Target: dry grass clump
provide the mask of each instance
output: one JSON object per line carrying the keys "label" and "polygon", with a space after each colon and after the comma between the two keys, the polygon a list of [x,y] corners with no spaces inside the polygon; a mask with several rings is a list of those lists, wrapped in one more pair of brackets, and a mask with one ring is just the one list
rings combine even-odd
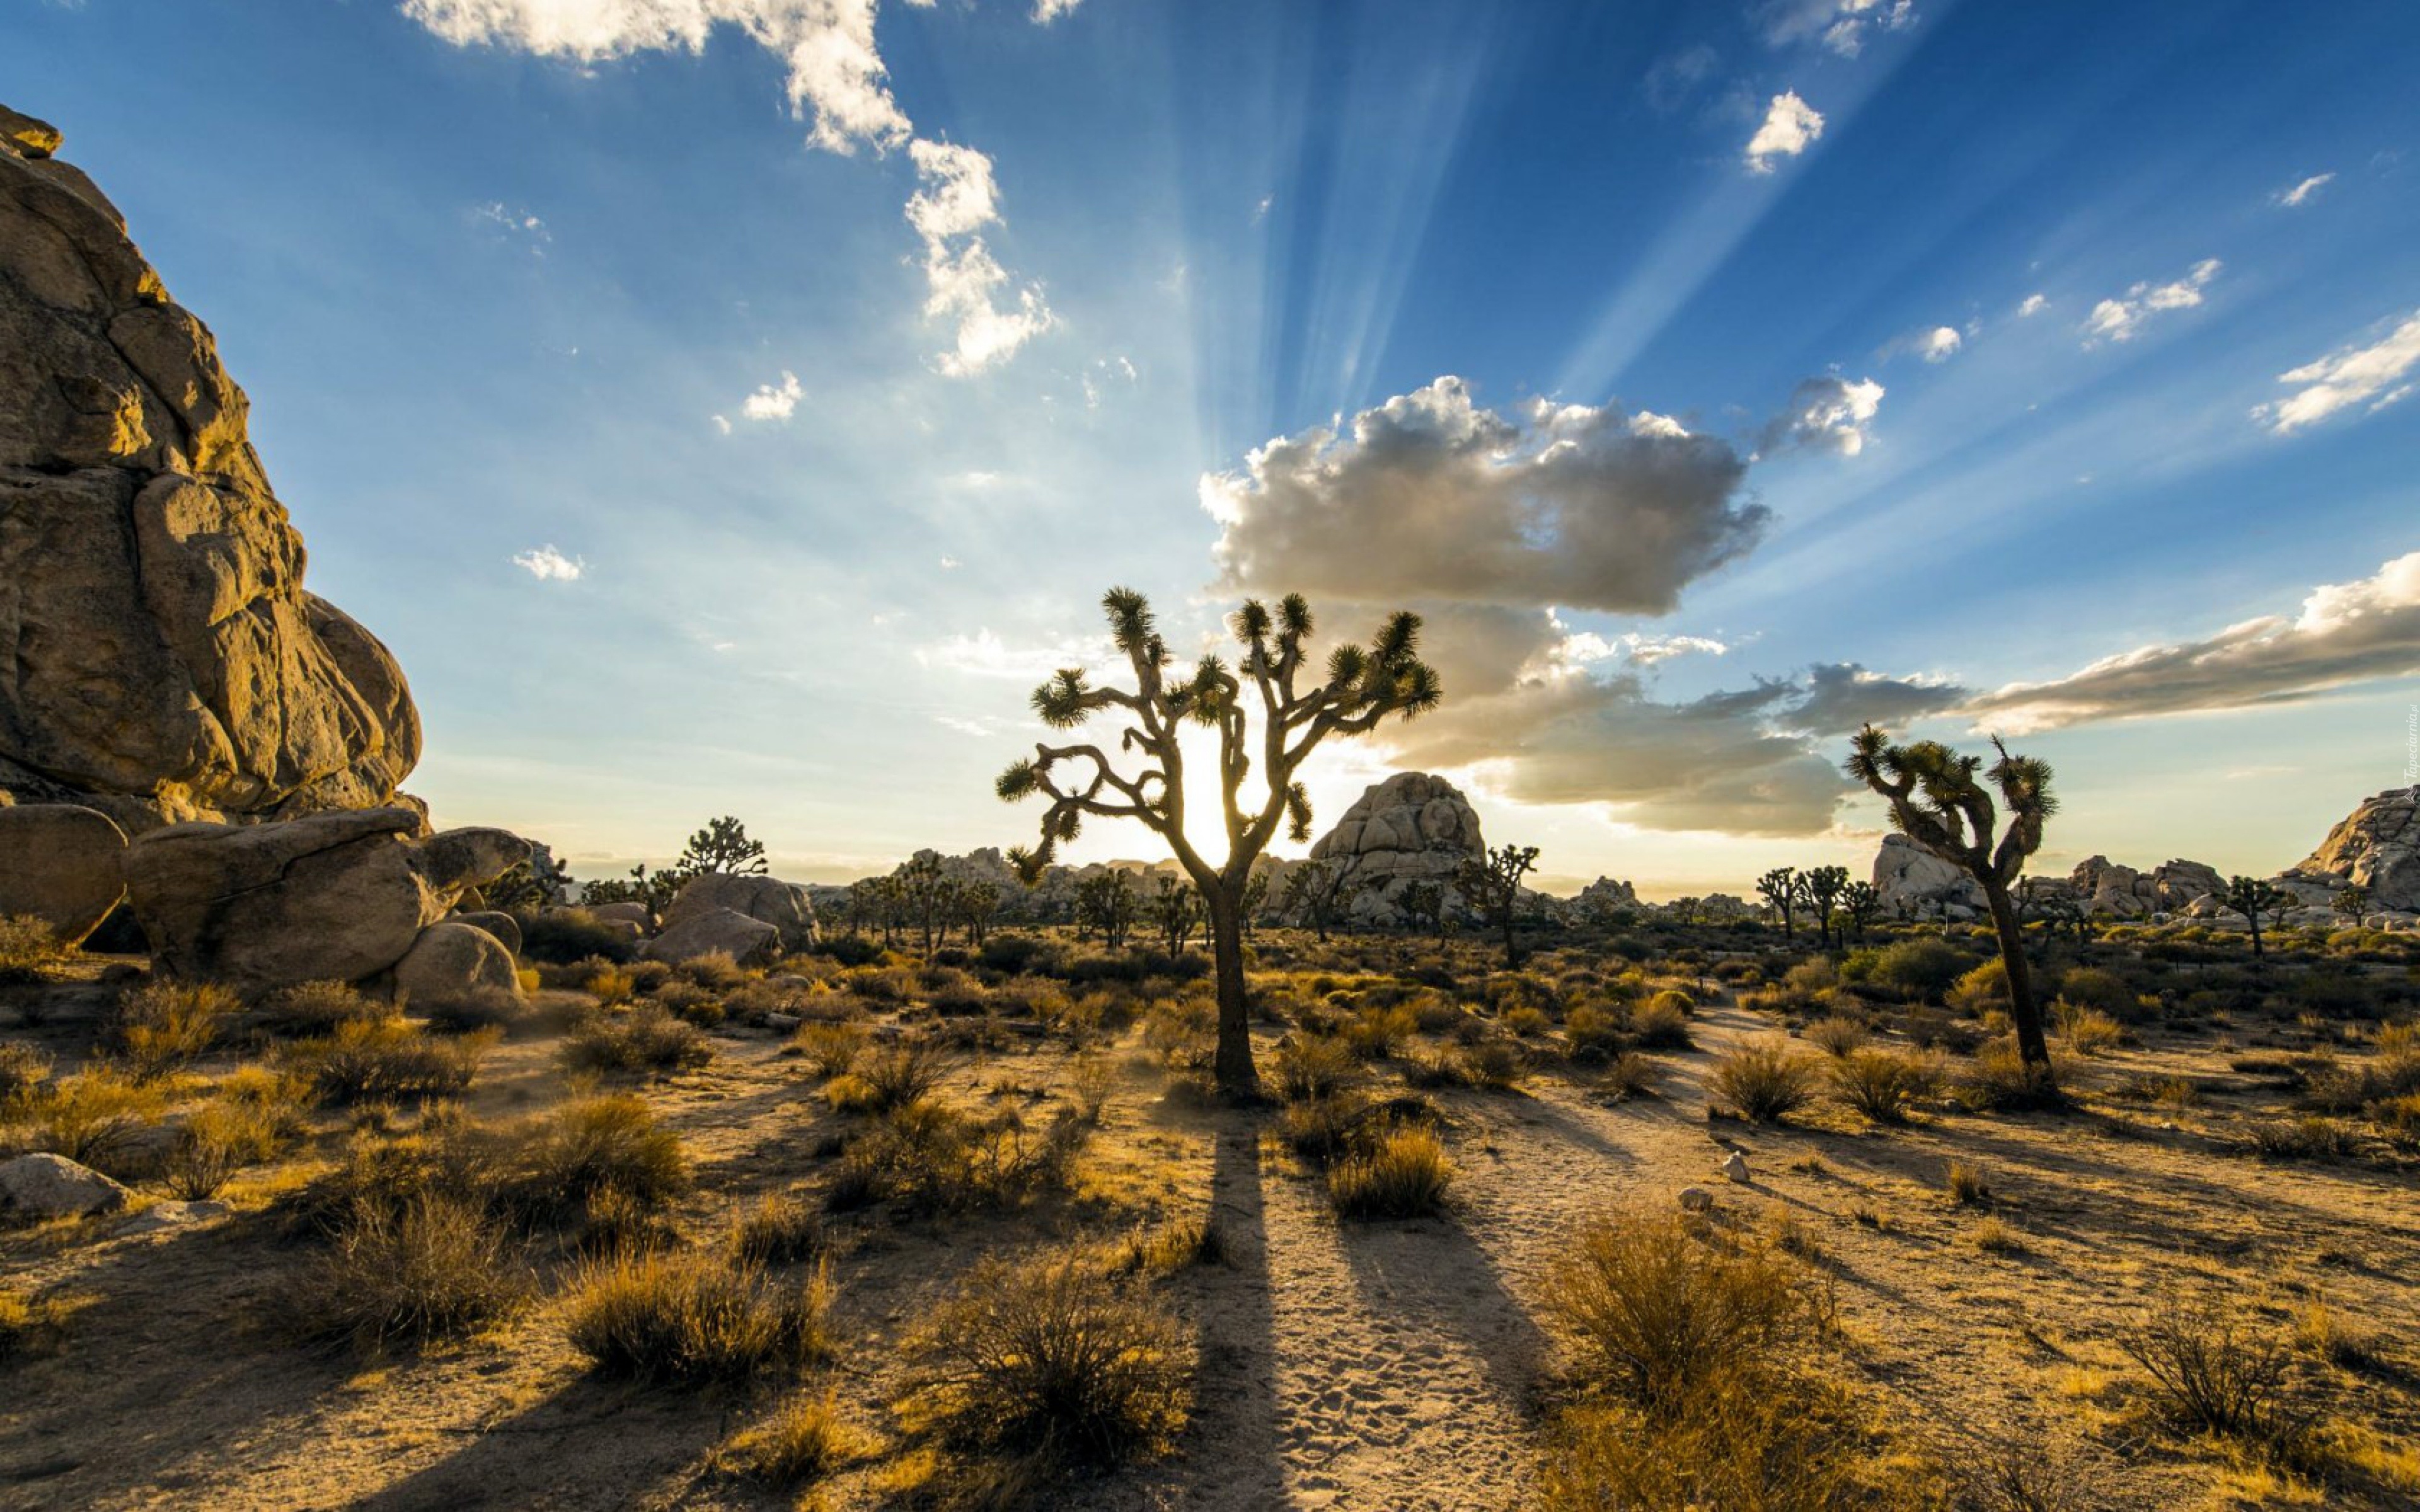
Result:
{"label": "dry grass clump", "polygon": [[827,1250],[829,1240],[822,1215],[810,1204],[792,1194],[776,1194],[752,1205],[735,1220],[730,1240],[732,1251],[741,1261],[761,1266],[794,1264],[818,1257]]}
{"label": "dry grass clump", "polygon": [[861,1024],[842,1021],[805,1023],[795,1032],[789,1049],[802,1058],[815,1075],[828,1080],[850,1073],[864,1050],[868,1033]]}
{"label": "dry grass clump", "polygon": [[1765,1043],[1744,1045],[1718,1058],[1708,1077],[1708,1086],[1723,1103],[1752,1122],[1776,1122],[1804,1108],[1813,1099],[1817,1070],[1813,1064],[1793,1055],[1784,1040]]}
{"label": "dry grass clump", "polygon": [[1945,1163],[1944,1184],[1947,1191],[1956,1204],[1962,1207],[1977,1207],[1989,1205],[1992,1196],[1986,1179],[1979,1168],[1966,1162],[1952,1158]]}
{"label": "dry grass clump", "polygon": [[713,1051],[701,1030],[650,1001],[620,1014],[599,1015],[578,1027],[567,1037],[559,1056],[565,1067],[570,1071],[601,1073],[675,1072],[698,1069],[712,1059]]}
{"label": "dry grass clump", "polygon": [[1518,1087],[1528,1073],[1527,1055],[1517,1041],[1494,1036],[1463,1045],[1449,1045],[1413,1057],[1404,1073],[1407,1083],[1418,1088],[1475,1088],[1508,1091]]}
{"label": "dry grass clump", "polygon": [[1846,1014],[1835,1013],[1808,1026],[1803,1032],[1807,1041],[1834,1057],[1845,1057],[1864,1047],[1871,1040],[1871,1031],[1862,1020]]}
{"label": "dry grass clump", "polygon": [[620,1206],[644,1213],[684,1194],[690,1182],[690,1162],[677,1134],[658,1125],[644,1099],[625,1093],[573,1101],[513,1142],[520,1148],[515,1168],[501,1185],[510,1208],[529,1221],[562,1223],[580,1216],[594,1221]]}
{"label": "dry grass clump", "polygon": [[793,1489],[816,1482],[873,1450],[873,1438],[848,1422],[840,1408],[837,1393],[829,1389],[819,1395],[801,1392],[787,1398],[764,1420],[732,1437],[718,1451],[715,1463],[726,1473],[748,1477],[779,1489]]}
{"label": "dry grass clump", "polygon": [[1288,1103],[1330,1097],[1362,1078],[1361,1060],[1348,1042],[1340,1037],[1296,1033],[1281,1043],[1272,1060],[1271,1073],[1279,1097]]}
{"label": "dry grass clump", "polygon": [[480,1058],[497,1038],[491,1030],[443,1041],[396,1016],[342,1022],[326,1037],[296,1041],[287,1047],[282,1059],[286,1067],[310,1083],[322,1102],[331,1103],[405,1103],[459,1096],[474,1079]]}
{"label": "dry grass clump", "polygon": [[279,1038],[299,1039],[328,1036],[346,1023],[393,1017],[394,1011],[389,1005],[370,998],[348,983],[318,980],[280,989],[265,996],[256,1006],[252,1019],[260,1028]]}
{"label": "dry grass clump", "polygon": [[0,1042],[0,1122],[15,1121],[38,1097],[53,1072],[53,1057],[33,1045],[12,1041]]}
{"label": "dry grass clump", "polygon": [[1898,1124],[1905,1121],[1908,1103],[1937,1093],[1943,1075],[1937,1063],[1913,1056],[1883,1050],[1853,1049],[1831,1060],[1825,1068],[1836,1099],[1876,1123]]}
{"label": "dry grass clump", "polygon": [[334,1235],[330,1249],[304,1279],[295,1298],[296,1319],[306,1336],[349,1341],[365,1352],[462,1333],[512,1313],[528,1298],[531,1278],[509,1248],[502,1230],[481,1208],[458,1196],[429,1190],[394,1208],[369,1202],[358,1203]]}
{"label": "dry grass clump", "polygon": [[1805,1321],[1805,1307],[1787,1267],[1755,1250],[1729,1252],[1698,1240],[1684,1221],[1668,1215],[1630,1213],[1604,1215],[1581,1227],[1549,1275],[1548,1305],[1573,1336],[1587,1372],[1644,1403],[1674,1402],[1730,1363],[1762,1354]]}
{"label": "dry grass clump", "polygon": [[1326,1187],[1332,1206],[1342,1217],[1359,1219],[1408,1219],[1445,1212],[1456,1171],[1435,1132],[1420,1126],[1392,1126],[1357,1142],[1359,1146],[1329,1167]]}
{"label": "dry grass clump", "polygon": [[2334,1119],[2316,1115],[2304,1115],[2297,1118],[2252,1120],[2245,1125],[2245,1148],[2252,1153],[2268,1160],[2330,1162],[2348,1158],[2358,1148],[2351,1131]]}
{"label": "dry grass clump", "polygon": [[1632,1011],[1630,1026],[1633,1042],[1639,1048],[1685,1052],[1695,1046],[1687,1026],[1692,1005],[1684,994],[1666,990]]}
{"label": "dry grass clump", "polygon": [[1597,1084],[1598,1089],[1612,1101],[1620,1102],[1655,1096],[1664,1070],[1660,1064],[1637,1052],[1623,1051],[1606,1061]]}
{"label": "dry grass clump", "polygon": [[39,1084],[19,1094],[13,1119],[25,1126],[25,1138],[33,1149],[52,1152],[113,1176],[125,1175],[145,1130],[160,1123],[164,1104],[162,1092],[108,1065],[98,1064],[75,1075]]}
{"label": "dry grass clump", "polygon": [[152,980],[123,995],[112,1013],[106,1036],[137,1080],[149,1081],[181,1069],[215,1044],[225,1026],[242,1010],[241,1002],[231,991],[216,984]]}
{"label": "dry grass clump", "polygon": [[1092,1129],[1074,1109],[1061,1108],[1038,1134],[1013,1108],[980,1119],[928,1099],[893,1109],[849,1141],[824,1199],[829,1210],[841,1212],[890,1200],[913,1212],[1003,1210],[1064,1191]]}
{"label": "dry grass clump", "polygon": [[54,1300],[13,1288],[0,1288],[0,1367],[50,1350],[57,1345],[63,1331],[67,1309]]}
{"label": "dry grass clump", "polygon": [[65,957],[68,949],[61,944],[53,926],[38,915],[23,914],[0,918],[0,986],[38,983]]}
{"label": "dry grass clump", "polygon": [[2102,1010],[2071,1001],[2063,996],[2052,1004],[2052,1016],[2061,1035],[2078,1055],[2099,1056],[2119,1045],[2126,1039],[2126,1030],[2118,1020]]}
{"label": "dry grass clump", "polygon": [[1183,1325],[1141,1288],[1109,1277],[1078,1255],[1014,1263],[994,1258],[978,1265],[953,1297],[935,1309],[910,1339],[911,1382],[899,1406],[908,1424],[956,1451],[1030,1457],[1053,1464],[1113,1464],[1164,1451],[1187,1418],[1192,1361]]}
{"label": "dry grass clump", "polygon": [[1978,1111],[2021,1111],[2063,1106],[2066,1100],[2059,1084],[2065,1078],[2055,1058],[2052,1067],[2026,1064],[2022,1058],[2012,1037],[2003,1037],[1981,1045],[1958,1078],[1954,1095],[1966,1106]]}
{"label": "dry grass clump", "polygon": [[687,1385],[737,1381],[777,1371],[796,1372],[834,1353],[828,1316],[834,1289],[826,1266],[797,1286],[768,1283],[757,1266],[716,1251],[624,1251],[583,1270],[571,1288],[567,1337],[600,1374],[651,1383]]}
{"label": "dry grass clump", "polygon": [[2149,1376],[2160,1412],[2179,1427],[2215,1434],[2267,1452],[2290,1453],[2299,1448],[2316,1421],[2316,1409],[2303,1399],[2293,1375],[2293,1342],[2283,1331],[2253,1324],[2216,1292],[2195,1296],[2172,1294],[2156,1303],[2118,1344]]}
{"label": "dry grass clump", "polygon": [[1138,1229],[1115,1246],[1109,1269],[1112,1274],[1140,1273],[1156,1275],[1171,1274],[1194,1266],[1223,1263],[1228,1256],[1226,1234],[1216,1223],[1202,1216],[1172,1220],[1155,1228]]}
{"label": "dry grass clump", "polygon": [[239,1170],[273,1160],[302,1137],[309,1126],[304,1112],[310,1089],[297,1078],[256,1066],[242,1068],[221,1082],[215,1099],[191,1114],[178,1131],[162,1174],[171,1195],[184,1201],[211,1199]]}
{"label": "dry grass clump", "polygon": [[951,1050],[937,1040],[914,1038],[879,1047],[860,1057],[853,1071],[833,1078],[824,1088],[826,1098],[837,1111],[884,1116],[925,1100],[937,1088],[954,1060]]}

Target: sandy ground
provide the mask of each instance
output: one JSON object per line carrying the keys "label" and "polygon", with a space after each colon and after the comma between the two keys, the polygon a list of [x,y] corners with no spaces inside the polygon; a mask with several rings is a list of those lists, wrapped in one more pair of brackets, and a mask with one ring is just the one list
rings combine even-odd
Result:
{"label": "sandy ground", "polygon": [[[898,1337],[927,1303],[983,1252],[1213,1210],[1229,1255],[1171,1283],[1200,1333],[1195,1414],[1174,1457],[1071,1489],[1059,1504],[1090,1509],[1489,1508],[1519,1505],[1536,1457],[1540,1387],[1553,1358],[1540,1306],[1541,1276],[1572,1224],[1607,1206],[1670,1204],[1685,1183],[1716,1187],[1721,1220],[1775,1234],[1786,1222],[1835,1287],[1850,1369],[1922,1446],[1954,1462],[2002,1443],[2047,1443],[2116,1507],[2228,1505],[2208,1460],[2147,1447],[2123,1457],[2086,1437],[2126,1365],[2112,1340],[2160,1290],[2210,1276],[2284,1317],[2319,1291],[2341,1320],[2397,1342],[2410,1339],[2420,1265],[2420,1184],[2407,1169],[2260,1163],[2225,1152],[2214,1135],[2264,1093],[2209,1042],[2118,1051],[2094,1064],[2098,1082],[2142,1071],[2196,1076],[2207,1097],[2188,1113],[2098,1100],[2081,1116],[1933,1117],[1905,1129],[1869,1132],[1837,1112],[1777,1130],[1708,1119],[1698,1082],[1714,1052],[1771,1024],[1720,1003],[1699,1011],[1698,1052],[1671,1057],[1663,1097],[1612,1105],[1559,1072],[1535,1075],[1522,1093],[1441,1092],[1463,1201],[1453,1219],[1344,1225],[1252,1114],[1196,1108],[1162,1096],[1162,1075],[1130,1056],[1076,1199],[1009,1218],[867,1225],[851,1232],[841,1257],[842,1393],[866,1427],[883,1430]],[[0,1281],[77,1299],[67,1348],[0,1371],[0,1507],[762,1506],[785,1501],[711,1472],[709,1450],[763,1409],[763,1396],[645,1390],[595,1381],[562,1337],[560,1306],[545,1304],[482,1337],[377,1363],[292,1345],[279,1317],[308,1250],[277,1241],[257,1176],[232,1189],[233,1216],[143,1235],[119,1219],[0,1235]],[[818,1141],[839,1124],[769,1034],[719,1034],[715,1064],[647,1094],[697,1156],[701,1189],[679,1209],[685,1225],[707,1232],[741,1199],[811,1180]],[[492,1053],[476,1102],[482,1113],[524,1111],[560,1095],[549,1041],[522,1040]],[[957,1072],[951,1095],[991,1103],[1055,1084],[1063,1053],[1031,1041]],[[1973,1242],[1985,1212],[1950,1202],[1942,1171],[1952,1156],[1981,1167],[2018,1249],[1988,1254]],[[2363,1396],[2381,1432],[2408,1441],[2420,1432],[2410,1375]],[[879,1505],[877,1463],[827,1483],[822,1505]],[[1735,1187],[1715,1175],[1730,1147],[1746,1153],[1753,1180]]]}

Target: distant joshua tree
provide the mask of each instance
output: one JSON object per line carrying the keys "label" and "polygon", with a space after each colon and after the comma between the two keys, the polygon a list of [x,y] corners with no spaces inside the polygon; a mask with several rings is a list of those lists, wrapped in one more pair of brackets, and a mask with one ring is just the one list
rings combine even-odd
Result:
{"label": "distant joshua tree", "polygon": [[1519,964],[1515,930],[1521,878],[1534,868],[1540,851],[1535,846],[1518,847],[1507,844],[1480,857],[1465,858],[1456,872],[1455,887],[1501,933],[1508,970]]}
{"label": "distant joshua tree", "polygon": [[675,867],[692,875],[718,873],[732,874],[765,874],[768,871],[764,845],[749,837],[742,823],[734,815],[711,819],[706,827],[692,835]]}
{"label": "distant joshua tree", "polygon": [[1839,901],[1849,886],[1849,873],[1844,867],[1835,865],[1810,868],[1799,873],[1797,883],[1799,896],[1818,927],[1820,943],[1828,949],[1832,941],[1833,918]]}
{"label": "distant joshua tree", "polygon": [[[1306,600],[1289,594],[1273,612],[1258,600],[1246,600],[1229,621],[1244,656],[1233,671],[1217,656],[1204,656],[1186,676],[1171,681],[1171,656],[1142,594],[1118,587],[1102,600],[1113,639],[1133,671],[1134,688],[1093,687],[1082,669],[1064,669],[1034,692],[1032,705],[1050,729],[1071,730],[1107,710],[1126,720],[1114,748],[1140,754],[1141,770],[1122,776],[1101,745],[1037,746],[1035,758],[1016,762],[997,781],[998,795],[1012,802],[1038,793],[1048,799],[1037,847],[1012,853],[1025,876],[1037,878],[1062,843],[1076,839],[1084,816],[1136,819],[1161,836],[1204,899],[1214,959],[1218,1022],[1214,1071],[1221,1093],[1237,1100],[1259,1096],[1246,994],[1242,941],[1243,896],[1254,864],[1283,824],[1296,842],[1310,840],[1312,811],[1297,770],[1324,738],[1365,734],[1390,715],[1410,718],[1435,708],[1442,698],[1441,680],[1417,655],[1420,620],[1407,611],[1390,615],[1368,646],[1340,644],[1302,687],[1313,618]],[[1227,856],[1216,865],[1199,852],[1187,833],[1182,729],[1187,722],[1215,729]],[[1256,765],[1264,790],[1255,801],[1244,793]],[[1257,740],[1249,730],[1253,707],[1262,713]],[[1062,767],[1073,769],[1068,786],[1057,779]]]}
{"label": "distant joshua tree", "polygon": [[1152,918],[1158,929],[1167,953],[1173,957],[1183,952],[1193,932],[1202,920],[1203,911],[1200,892],[1188,879],[1164,875],[1158,879],[1156,893],[1151,902]]}
{"label": "distant joshua tree", "polygon": [[1242,932],[1247,936],[1250,935],[1265,911],[1270,885],[1270,872],[1264,869],[1256,869],[1248,879],[1244,887],[1240,923]]}
{"label": "distant joshua tree", "polygon": [[1099,933],[1105,945],[1113,950],[1124,948],[1139,911],[1139,903],[1126,872],[1111,868],[1078,884],[1076,902],[1076,916],[1079,935]]}
{"label": "distant joshua tree", "polygon": [[1869,881],[1852,882],[1841,894],[1841,907],[1858,940],[1864,940],[1870,926],[1879,920],[1883,910],[1882,899],[1879,891]]}
{"label": "distant joshua tree", "polygon": [[1412,882],[1404,887],[1400,901],[1408,926],[1415,931],[1423,931],[1438,937],[1443,937],[1446,910],[1446,894],[1443,886],[1434,882]]}
{"label": "distant joshua tree", "polygon": [[[1869,724],[1855,736],[1846,770],[1889,802],[1895,825],[1923,849],[1965,870],[1985,894],[2002,955],[2020,1057],[2048,1088],[2053,1083],[2044,1025],[2033,991],[2012,890],[2026,860],[2041,844],[2046,821],[2056,810],[2050,765],[2037,759],[2013,756],[1994,738],[1998,760],[1986,771],[1978,757],[1961,754],[1935,741],[1895,746],[1883,732]],[[1998,833],[1999,813],[1986,781],[2009,810],[2006,834]]]}
{"label": "distant joshua tree", "polygon": [[1798,900],[1797,874],[1792,868],[1783,867],[1770,871],[1756,879],[1756,889],[1764,903],[1777,914],[1784,927],[1786,940],[1794,937],[1794,911]]}
{"label": "distant joshua tree", "polygon": [[1332,924],[1346,918],[1354,899],[1363,890],[1367,880],[1348,869],[1327,860],[1308,860],[1288,872],[1280,908],[1280,915],[1297,925],[1312,929],[1317,938],[1325,943]]}
{"label": "distant joshua tree", "polygon": [[2370,896],[2370,888],[2360,884],[2349,884],[2335,893],[2331,904],[2335,912],[2357,924],[2367,911]]}
{"label": "distant joshua tree", "polygon": [[1001,887],[995,883],[980,880],[960,883],[956,891],[954,922],[964,931],[968,944],[976,950],[982,949],[1002,901]]}
{"label": "distant joshua tree", "polygon": [[2297,901],[2294,895],[2266,880],[2245,876],[2233,876],[2217,899],[2221,905],[2247,919],[2255,960],[2266,959],[2260,928],[2263,915],[2273,917]]}

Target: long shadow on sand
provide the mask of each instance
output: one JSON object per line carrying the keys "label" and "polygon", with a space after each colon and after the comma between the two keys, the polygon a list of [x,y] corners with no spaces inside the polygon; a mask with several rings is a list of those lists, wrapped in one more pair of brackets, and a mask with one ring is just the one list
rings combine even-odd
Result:
{"label": "long shadow on sand", "polygon": [[1210,1214],[1226,1248],[1226,1270],[1214,1272],[1202,1302],[1200,1360],[1195,1381],[1196,1413],[1180,1446],[1181,1506],[1238,1506],[1282,1508],[1291,1504],[1283,1477],[1272,1290],[1257,1121],[1248,1115],[1228,1115],[1221,1119],[1215,1137]]}

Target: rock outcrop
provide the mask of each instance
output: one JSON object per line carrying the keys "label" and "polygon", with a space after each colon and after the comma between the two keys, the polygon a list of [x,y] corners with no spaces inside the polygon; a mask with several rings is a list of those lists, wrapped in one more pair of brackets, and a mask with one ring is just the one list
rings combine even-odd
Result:
{"label": "rock outcrop", "polygon": [[711,873],[697,876],[685,885],[663,917],[663,926],[667,933],[690,919],[721,908],[773,926],[779,933],[781,947],[793,951],[812,949],[819,940],[815,909],[806,887],[767,876]]}
{"label": "rock outcrop", "polygon": [[22,805],[0,808],[0,918],[29,914],[45,919],[64,945],[81,944],[124,896],[120,861],[128,841],[116,824],[96,810],[70,805]]}
{"label": "rock outcrop", "polygon": [[779,955],[782,942],[780,927],[727,908],[699,909],[676,923],[669,924],[643,951],[648,959],[676,964],[713,954],[724,954],[740,965],[766,965]]}
{"label": "rock outcrop", "polygon": [[1479,818],[1462,793],[1442,778],[1416,772],[1395,774],[1367,790],[1311,848],[1311,858],[1329,864],[1344,878],[1360,885],[1352,903],[1353,917],[1366,922],[1387,924],[1403,920],[1402,893],[1419,882],[1450,887],[1462,862],[1486,854]]}
{"label": "rock outcrop", "polygon": [[32,1153],[0,1163],[0,1215],[27,1222],[114,1212],[125,1208],[132,1195],[120,1182],[54,1153]]}
{"label": "rock outcrop", "polygon": [[386,808],[248,825],[186,824],[142,835],[127,850],[124,864],[129,906],[147,934],[157,969],[171,977],[211,979],[252,990],[317,980],[359,980],[385,974],[411,950],[423,931],[443,919],[463,893],[527,856],[527,843],[500,829],[458,829],[417,840],[420,815],[411,809]]}
{"label": "rock outcrop", "polygon": [[2370,908],[2383,912],[2420,913],[2420,786],[2383,791],[2361,803],[2350,815],[2334,826],[2317,850],[2279,881],[2281,885],[2296,876],[2313,880],[2332,877],[2338,885],[2352,884],[2368,888]]}
{"label": "rock outcrop", "polygon": [[2172,858],[2146,873],[2096,855],[2078,864],[2068,879],[2074,895],[2087,913],[2130,918],[2182,911],[2198,900],[2222,889],[2226,882],[2214,869],[2203,863]]}
{"label": "rock outcrop", "polygon": [[462,1002],[487,993],[520,997],[520,992],[514,957],[501,941],[482,928],[458,918],[438,922],[421,931],[402,957],[393,965],[396,995],[424,1008]]}
{"label": "rock outcrop", "polygon": [[0,106],[0,789],[24,803],[84,805],[106,813],[130,834],[188,820],[271,818],[388,805],[420,753],[421,733],[404,675],[385,648],[356,622],[303,589],[305,550],[247,437],[247,397],[222,368],[209,331],[173,301],[127,234],[121,215],[83,173],[55,158],[57,131]]}
{"label": "rock outcrop", "polygon": [[1904,835],[1885,834],[1874,860],[1870,881],[1878,893],[1885,918],[1973,919],[1986,915],[1989,905],[1978,884],[1960,867],[1931,853]]}

